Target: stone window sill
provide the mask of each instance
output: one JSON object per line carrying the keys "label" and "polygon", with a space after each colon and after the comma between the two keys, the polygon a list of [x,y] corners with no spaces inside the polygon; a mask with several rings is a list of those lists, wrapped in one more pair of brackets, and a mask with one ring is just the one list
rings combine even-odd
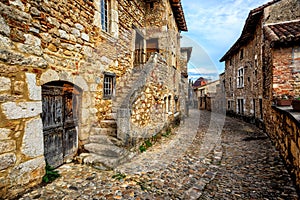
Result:
{"label": "stone window sill", "polygon": [[103,39],[106,39],[112,42],[116,42],[117,40],[117,38],[113,36],[113,35],[108,32],[101,30],[100,34]]}

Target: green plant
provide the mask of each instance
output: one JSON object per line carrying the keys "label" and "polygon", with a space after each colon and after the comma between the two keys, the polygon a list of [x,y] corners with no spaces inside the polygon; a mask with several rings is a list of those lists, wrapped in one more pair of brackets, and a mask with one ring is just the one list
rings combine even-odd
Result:
{"label": "green plant", "polygon": [[140,152],[142,153],[146,151],[148,149],[143,145],[142,144],[139,148]]}
{"label": "green plant", "polygon": [[126,175],[121,173],[118,173],[114,175],[113,174],[112,178],[119,180],[126,178]]}
{"label": "green plant", "polygon": [[150,140],[146,140],[145,142],[146,148],[148,148],[152,146],[152,144]]}
{"label": "green plant", "polygon": [[167,137],[171,134],[171,129],[167,129],[166,133],[162,134],[162,136]]}
{"label": "green plant", "polygon": [[58,171],[56,170],[51,166],[47,163],[46,164],[46,168],[45,166],[46,174],[43,176],[42,181],[45,183],[49,183],[53,181],[57,178],[61,176],[60,175]]}
{"label": "green plant", "polygon": [[300,96],[298,97],[296,97],[295,100],[300,100]]}

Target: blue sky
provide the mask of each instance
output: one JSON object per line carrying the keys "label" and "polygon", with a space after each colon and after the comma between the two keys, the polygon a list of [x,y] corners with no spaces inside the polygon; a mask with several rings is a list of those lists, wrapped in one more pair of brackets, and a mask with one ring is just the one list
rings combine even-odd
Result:
{"label": "blue sky", "polygon": [[181,0],[183,7],[189,31],[187,32],[182,32],[182,46],[192,46],[193,50],[191,60],[189,66],[189,78],[195,79],[201,76],[216,79],[216,76],[224,71],[224,63],[219,62],[220,58],[226,53],[239,37],[243,28],[246,19],[250,11],[255,8],[270,1],[271,0]]}

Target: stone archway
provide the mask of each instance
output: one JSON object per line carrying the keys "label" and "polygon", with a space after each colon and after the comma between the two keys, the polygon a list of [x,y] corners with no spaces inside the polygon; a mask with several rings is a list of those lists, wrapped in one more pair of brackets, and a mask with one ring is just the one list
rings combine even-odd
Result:
{"label": "stone archway", "polygon": [[53,167],[57,167],[61,165],[68,160],[73,158],[76,154],[78,149],[78,130],[80,106],[82,90],[77,86],[69,82],[63,81],[54,81],[42,85],[42,114],[43,128],[44,150],[44,154],[46,162]]}

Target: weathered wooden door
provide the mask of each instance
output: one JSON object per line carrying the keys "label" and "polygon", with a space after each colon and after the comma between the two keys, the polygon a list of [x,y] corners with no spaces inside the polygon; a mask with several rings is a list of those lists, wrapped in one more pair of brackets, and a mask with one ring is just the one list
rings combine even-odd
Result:
{"label": "weathered wooden door", "polygon": [[79,109],[80,91],[76,88],[70,84],[61,82],[56,82],[55,84],[47,85],[42,86],[42,96],[43,108],[42,117],[43,123],[44,145],[44,153],[46,161],[48,164],[54,167],[57,167],[63,164],[66,160],[71,159],[76,153],[78,144],[77,140],[78,136],[77,136]]}

